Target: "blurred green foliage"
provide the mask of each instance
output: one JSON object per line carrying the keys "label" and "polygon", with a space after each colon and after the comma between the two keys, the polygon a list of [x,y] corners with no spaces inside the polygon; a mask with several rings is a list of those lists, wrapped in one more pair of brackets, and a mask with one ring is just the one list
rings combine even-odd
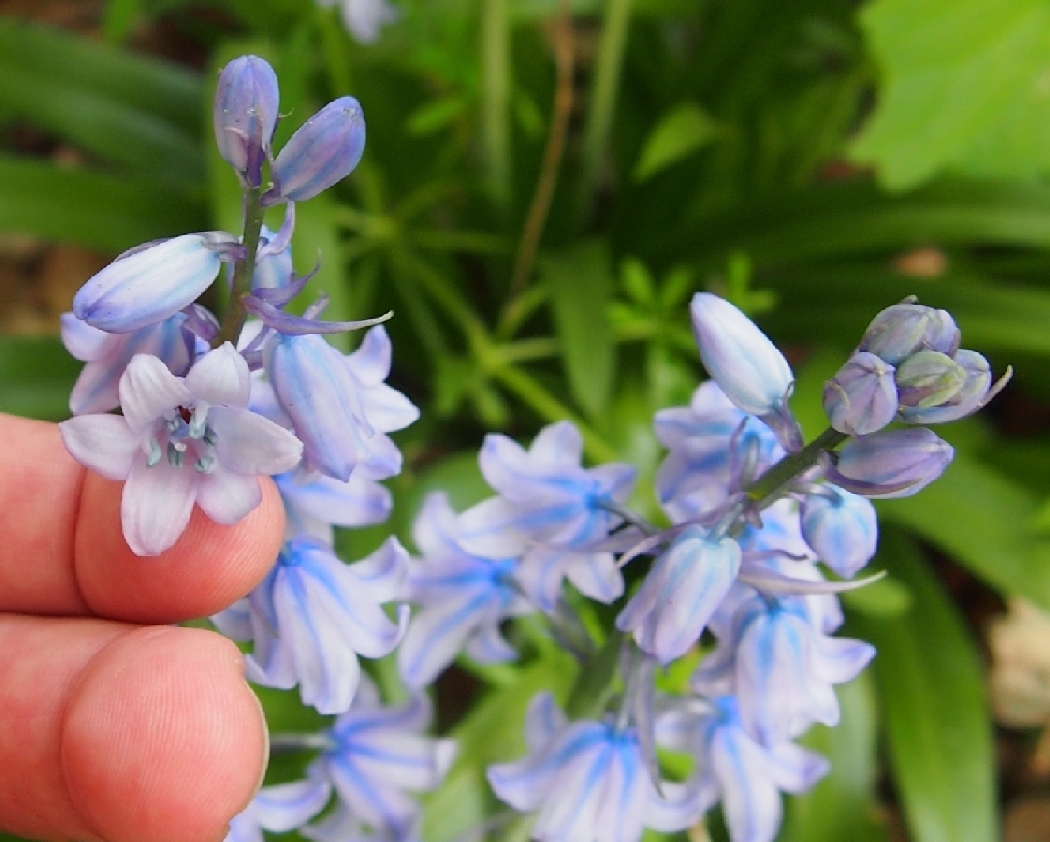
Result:
{"label": "blurred green foliage", "polygon": [[[444,487],[460,507],[485,493],[473,459],[482,434],[493,428],[527,439],[544,423],[569,417],[581,425],[590,460],[630,459],[650,482],[660,455],[649,425],[656,408],[686,402],[700,375],[685,306],[693,291],[709,288],[730,296],[795,355],[798,386],[793,404],[810,437],[820,432],[819,390],[877,310],[911,293],[955,313],[967,344],[1018,372],[998,411],[1024,427],[1027,405],[1050,396],[1050,69],[1046,61],[1050,11],[1042,0],[873,0],[861,5],[829,0],[573,0],[573,109],[560,166],[543,173],[557,76],[552,45],[559,0],[396,0],[402,16],[373,47],[354,43],[332,11],[301,0],[109,0],[100,42],[0,17],[0,230],[115,252],[148,239],[239,224],[239,196],[234,176],[216,155],[208,120],[216,70],[232,56],[251,50],[267,57],[279,71],[284,114],[277,146],[323,101],[350,92],[362,101],[370,132],[365,158],[351,178],[300,209],[295,245],[300,272],[324,256],[310,293],[328,292],[330,318],[359,318],[394,309],[395,384],[422,406],[423,419],[400,436],[407,471],[391,483],[398,504],[391,528],[410,543],[410,522],[424,491]],[[1020,595],[1050,609],[1050,441],[1038,426],[1029,438],[1005,440],[989,420],[975,420],[948,431],[958,458],[943,480],[916,498],[880,506],[888,526],[879,559],[892,576],[870,592],[845,599],[853,627],[880,646],[874,675],[842,689],[844,724],[809,738],[836,761],[831,777],[789,809],[784,840],[886,839],[874,798],[877,733],[881,733],[903,814],[914,842],[994,839],[999,818],[978,648],[927,559],[934,547],[1002,595]],[[486,820],[495,805],[479,769],[486,762],[515,755],[525,700],[541,685],[567,689],[565,660],[523,626],[521,667],[479,673],[489,686],[474,711],[453,729],[463,748],[446,787],[428,798],[427,842],[442,842]],[[0,410],[59,419],[76,367],[51,337],[0,339]],[[209,65],[202,73],[143,55],[124,45],[159,20],[199,45]],[[524,285],[510,283],[536,186],[546,176],[556,187]],[[16,126],[27,126],[78,152],[77,163],[26,154],[11,140]],[[291,695],[267,694],[270,713],[289,730],[314,724]],[[341,535],[340,546],[354,559],[379,543],[385,528]],[[376,672],[390,695],[398,692],[389,667]],[[645,488],[635,503],[654,514]],[[511,825],[500,838],[520,838],[523,828]],[[273,780],[293,773],[275,762]]]}

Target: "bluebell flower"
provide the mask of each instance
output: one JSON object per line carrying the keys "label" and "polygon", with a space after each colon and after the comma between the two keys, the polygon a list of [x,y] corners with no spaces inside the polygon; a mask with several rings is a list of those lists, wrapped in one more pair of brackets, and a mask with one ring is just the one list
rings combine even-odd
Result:
{"label": "bluebell flower", "polygon": [[263,831],[282,833],[300,828],[322,811],[331,798],[331,787],[328,782],[315,775],[305,780],[264,787],[258,791],[246,809],[231,820],[225,842],[264,842]]}
{"label": "bluebell flower", "polygon": [[216,523],[236,524],[262,501],[258,476],[282,473],[299,463],[303,445],[290,432],[247,409],[250,379],[247,364],[228,342],[199,359],[184,378],[174,376],[159,358],[141,354],[132,358],[119,382],[119,396],[123,415],[94,414],[77,416],[59,425],[64,443],[75,459],[108,479],[126,480],[122,496],[122,530],[128,544],[137,555],[157,555],[172,546],[185,529],[195,503]]}
{"label": "bluebell flower", "polygon": [[396,20],[399,16],[398,11],[385,0],[318,0],[319,5],[328,9],[337,3],[345,26],[357,41],[366,44],[371,44],[378,40],[382,27]]}
{"label": "bluebell flower", "polygon": [[542,546],[534,546],[524,552],[517,569],[515,578],[531,603],[545,612],[554,613],[566,579],[581,593],[601,603],[610,604],[624,594],[624,580],[613,551],[601,550],[576,552]]}
{"label": "bluebell flower", "polygon": [[506,618],[530,612],[534,610],[521,596],[515,577],[520,562],[517,557],[489,558],[473,555],[464,550],[458,538],[459,524],[447,496],[441,492],[428,495],[413,527],[413,538],[422,555],[421,560],[410,567],[409,582],[410,601],[422,607],[412,619],[398,653],[400,672],[406,684],[416,689],[431,683],[465,646],[472,659],[482,663],[494,663],[514,659],[518,653],[500,636],[499,625]]}
{"label": "bluebell flower", "polygon": [[792,450],[801,449],[801,432],[786,405],[795,381],[791,369],[783,355],[745,314],[726,300],[709,293],[697,293],[691,301],[690,308],[694,331],[701,359],[707,371],[734,404],[744,412],[759,417],[774,430],[785,447]]}
{"label": "bluebell flower", "polygon": [[418,411],[405,396],[383,383],[390,371],[391,349],[389,338],[382,326],[369,330],[356,352],[344,356],[318,335],[277,336],[266,346],[265,369],[277,403],[304,444],[304,466],[345,482],[356,469],[371,479],[382,479],[399,473],[402,456],[386,433],[404,428],[418,418]]}
{"label": "bluebell flower", "polygon": [[895,368],[872,353],[860,351],[854,354],[825,385],[823,393],[823,406],[833,428],[848,435],[867,435],[885,427],[894,420],[898,407],[898,392],[894,378]]}
{"label": "bluebell flower", "polygon": [[740,721],[750,734],[763,745],[772,745],[799,736],[816,721],[833,727],[839,720],[839,707],[833,685],[853,680],[874,656],[874,647],[863,641],[828,636],[814,622],[820,623],[802,597],[764,597],[752,591],[750,596],[736,604],[731,630],[719,637],[718,647],[702,661],[693,678],[691,689],[707,697],[731,691],[738,700]]}
{"label": "bluebell flower", "polygon": [[954,449],[926,427],[885,430],[869,435],[849,439],[841,449],[832,455],[826,470],[827,479],[836,485],[854,493],[873,498],[888,498],[908,496],[916,493],[940,476],[953,458]]}
{"label": "bluebell flower", "polygon": [[675,712],[662,716],[658,728],[658,736],[668,744],[682,751],[689,751],[698,757],[699,779],[695,786],[704,811],[721,801],[731,842],[773,842],[779,830],[782,816],[781,791],[797,794],[806,792],[827,773],[829,766],[825,758],[787,741],[767,746],[756,741],[742,725],[736,699],[731,695],[712,700],[709,711],[702,713]]}
{"label": "bluebell flower", "polygon": [[496,795],[520,813],[539,812],[531,834],[537,842],[638,842],[645,827],[672,833],[689,827],[700,817],[703,808],[694,791],[681,785],[661,782],[661,796],[652,780],[634,727],[618,728],[610,723],[589,721],[569,722],[548,693],[541,693],[531,700],[526,720],[527,756],[519,761],[489,766],[487,777]]}
{"label": "bluebell flower", "polygon": [[873,505],[865,498],[836,487],[830,483],[823,483],[812,493],[803,498],[800,511],[802,534],[819,559],[838,575],[844,578],[851,578],[874,557],[877,545],[877,518]]}
{"label": "bluebell flower", "polygon": [[360,527],[381,523],[387,520],[392,508],[392,496],[385,487],[355,471],[346,483],[314,472],[298,469],[273,477],[285,505],[286,521],[286,537],[290,539],[301,536],[309,536],[330,545],[334,543],[334,525],[345,528]]}
{"label": "bluebell flower", "polygon": [[307,201],[344,178],[357,166],[363,154],[365,143],[365,123],[362,109],[358,101],[351,96],[344,96],[326,105],[295,132],[278,154],[270,167],[275,186],[264,195],[263,203],[270,204],[282,201]]}
{"label": "bluebell flower", "polygon": [[221,157],[234,168],[243,184],[250,187],[260,187],[263,162],[269,157],[271,139],[277,123],[279,95],[277,77],[269,63],[257,56],[247,55],[234,59],[225,66],[220,73],[213,105],[213,121],[216,140]]}
{"label": "bluebell flower", "polygon": [[734,539],[714,535],[702,527],[692,526],[682,531],[656,560],[637,593],[630,599],[616,620],[616,626],[622,631],[633,633],[639,647],[665,664],[681,656],[694,645],[736,578],[741,562],[741,548]]}
{"label": "bluebell flower", "polygon": [[93,276],[78,290],[73,299],[73,311],[76,317],[92,326],[111,333],[129,333],[167,319],[189,305],[209,287],[217,276],[225,251],[238,247],[236,238],[222,231],[184,235],[135,249],[118,258]]}
{"label": "bluebell flower", "polygon": [[714,380],[703,383],[695,390],[689,406],[664,409],[656,413],[654,427],[658,440],[670,451],[659,467],[656,479],[657,496],[662,507],[674,521],[680,522],[713,510],[754,476],[741,476],[740,469],[745,467],[756,475],[774,463],[785,454],[772,431],[754,416],[748,415],[733,404]]}
{"label": "bluebell flower", "polygon": [[972,414],[982,408],[1003,388],[1012,376],[1012,369],[1008,368],[1005,374],[996,383],[992,384],[992,373],[988,361],[979,353],[961,348],[953,357],[953,362],[960,367],[965,374],[964,382],[949,400],[931,406],[906,406],[901,409],[902,419],[910,423],[920,424],[944,423],[960,419]]}
{"label": "bluebell flower", "polygon": [[311,765],[310,774],[331,783],[341,805],[332,817],[306,829],[302,834],[319,842],[345,842],[366,828],[377,838],[392,842],[410,839],[418,824],[420,806],[410,794],[431,791],[440,784],[455,758],[456,744],[453,740],[428,738],[424,733],[430,723],[430,706],[424,697],[416,697],[404,705],[382,706],[373,685],[365,678],[351,708],[340,716],[325,736],[329,745]]}
{"label": "bluebell flower", "polygon": [[95,328],[79,319],[72,313],[64,313],[61,318],[61,334],[63,343],[72,356],[85,364],[70,394],[69,407],[73,415],[101,413],[117,408],[120,403],[118,384],[130,360],[137,354],[146,354],[159,358],[174,375],[184,376],[194,359],[195,338],[185,327],[187,317],[181,312],[160,322],[126,334],[112,334]]}
{"label": "bluebell flower", "polygon": [[[250,681],[286,690],[299,684],[301,700],[325,714],[342,713],[350,707],[362,676],[357,656],[376,658],[389,654],[401,639],[407,619],[407,608],[400,609],[398,624],[390,620],[380,605],[403,597],[408,555],[394,537],[389,539],[372,555],[350,566],[343,563],[326,544],[310,538],[297,538],[284,546],[272,571],[247,597],[254,650],[246,659],[246,675]],[[237,617],[217,618],[217,625],[237,630]]]}
{"label": "bluebell flower", "polygon": [[596,548],[624,519],[613,510],[626,500],[632,489],[636,472],[631,465],[612,463],[589,469],[581,468],[582,438],[572,422],[564,421],[545,427],[536,437],[530,450],[526,450],[509,438],[495,434],[487,435],[478,459],[485,480],[501,495],[480,503],[462,514],[461,544],[467,551],[489,557],[513,556],[522,554],[535,544],[569,551],[586,552]]}
{"label": "bluebell flower", "polygon": [[959,349],[960,333],[954,321],[949,313],[916,303],[913,297],[899,304],[886,308],[878,313],[866,330],[857,350],[871,352],[895,367],[912,354],[924,349],[938,351],[951,356]]}

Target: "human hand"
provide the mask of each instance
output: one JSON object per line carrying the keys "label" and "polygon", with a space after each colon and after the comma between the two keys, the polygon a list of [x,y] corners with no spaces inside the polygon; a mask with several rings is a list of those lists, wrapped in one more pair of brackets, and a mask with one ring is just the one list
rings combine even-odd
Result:
{"label": "human hand", "polygon": [[31,838],[150,842],[210,842],[223,839],[228,821],[248,803],[264,772],[267,747],[265,726],[255,696],[243,679],[241,655],[229,640],[204,630],[164,625],[214,613],[241,597],[264,577],[281,547],[284,511],[274,485],[265,479],[263,503],[235,527],[217,526],[198,510],[176,545],[156,558],[137,558],[125,544],[120,528],[121,483],[106,480],[80,466],[67,454],[55,425],[0,415],[0,624],[0,829]]}

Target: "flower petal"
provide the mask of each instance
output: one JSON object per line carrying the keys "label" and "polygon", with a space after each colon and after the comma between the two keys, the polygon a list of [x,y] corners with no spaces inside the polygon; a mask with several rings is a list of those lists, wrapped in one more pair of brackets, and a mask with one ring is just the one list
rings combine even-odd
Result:
{"label": "flower petal", "polygon": [[208,422],[216,434],[216,454],[220,463],[231,471],[250,476],[281,474],[299,465],[304,446],[295,435],[264,417],[248,410],[233,407],[215,406],[208,411]]}
{"label": "flower petal", "polygon": [[108,479],[125,480],[131,471],[135,456],[140,452],[138,437],[134,435],[123,417],[105,414],[79,416],[60,423],[59,430],[67,450],[77,461]]}
{"label": "flower petal", "polygon": [[178,539],[188,524],[197,492],[199,474],[189,467],[175,468],[165,459],[149,467],[144,456],[139,456],[134,462],[123,490],[121,510],[123,534],[130,548],[139,556],[155,556],[170,548]]}
{"label": "flower petal", "polygon": [[194,397],[181,379],[172,374],[165,364],[155,356],[139,354],[132,358],[120,380],[119,387],[120,406],[129,426],[135,433],[141,433],[176,407],[191,407],[194,403]]}
{"label": "flower petal", "polygon": [[199,506],[214,522],[225,525],[231,525],[240,521],[262,502],[262,493],[257,476],[246,476],[217,466],[212,472],[200,475],[196,501]]}
{"label": "flower petal", "polygon": [[185,377],[185,384],[195,396],[198,402],[202,402],[212,405],[225,405],[233,407],[244,407],[248,405],[250,390],[250,379],[249,368],[243,357],[236,351],[231,343],[227,342],[220,347],[210,351],[196,362]]}

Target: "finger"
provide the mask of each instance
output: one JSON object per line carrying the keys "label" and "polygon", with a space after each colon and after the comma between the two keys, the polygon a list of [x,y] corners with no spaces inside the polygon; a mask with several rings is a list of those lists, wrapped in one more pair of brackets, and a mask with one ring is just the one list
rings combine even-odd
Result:
{"label": "finger", "polygon": [[196,508],[187,529],[173,547],[156,558],[135,557],[123,539],[120,526],[121,483],[106,480],[82,468],[66,452],[55,425],[0,415],[0,440],[17,444],[0,450],[0,527],[6,539],[0,543],[0,611],[49,614],[93,614],[129,622],[166,623],[215,613],[247,593],[269,570],[280,546],[284,529],[283,506],[272,482],[262,478],[263,502],[235,527],[217,525]]}
{"label": "finger", "polygon": [[221,842],[228,821],[246,805],[260,779],[266,751],[265,727],[256,700],[242,678],[242,657],[231,643],[206,631],[168,627],[136,628],[110,622],[9,616],[0,619],[0,823],[6,830],[31,838],[59,838],[121,842]]}

